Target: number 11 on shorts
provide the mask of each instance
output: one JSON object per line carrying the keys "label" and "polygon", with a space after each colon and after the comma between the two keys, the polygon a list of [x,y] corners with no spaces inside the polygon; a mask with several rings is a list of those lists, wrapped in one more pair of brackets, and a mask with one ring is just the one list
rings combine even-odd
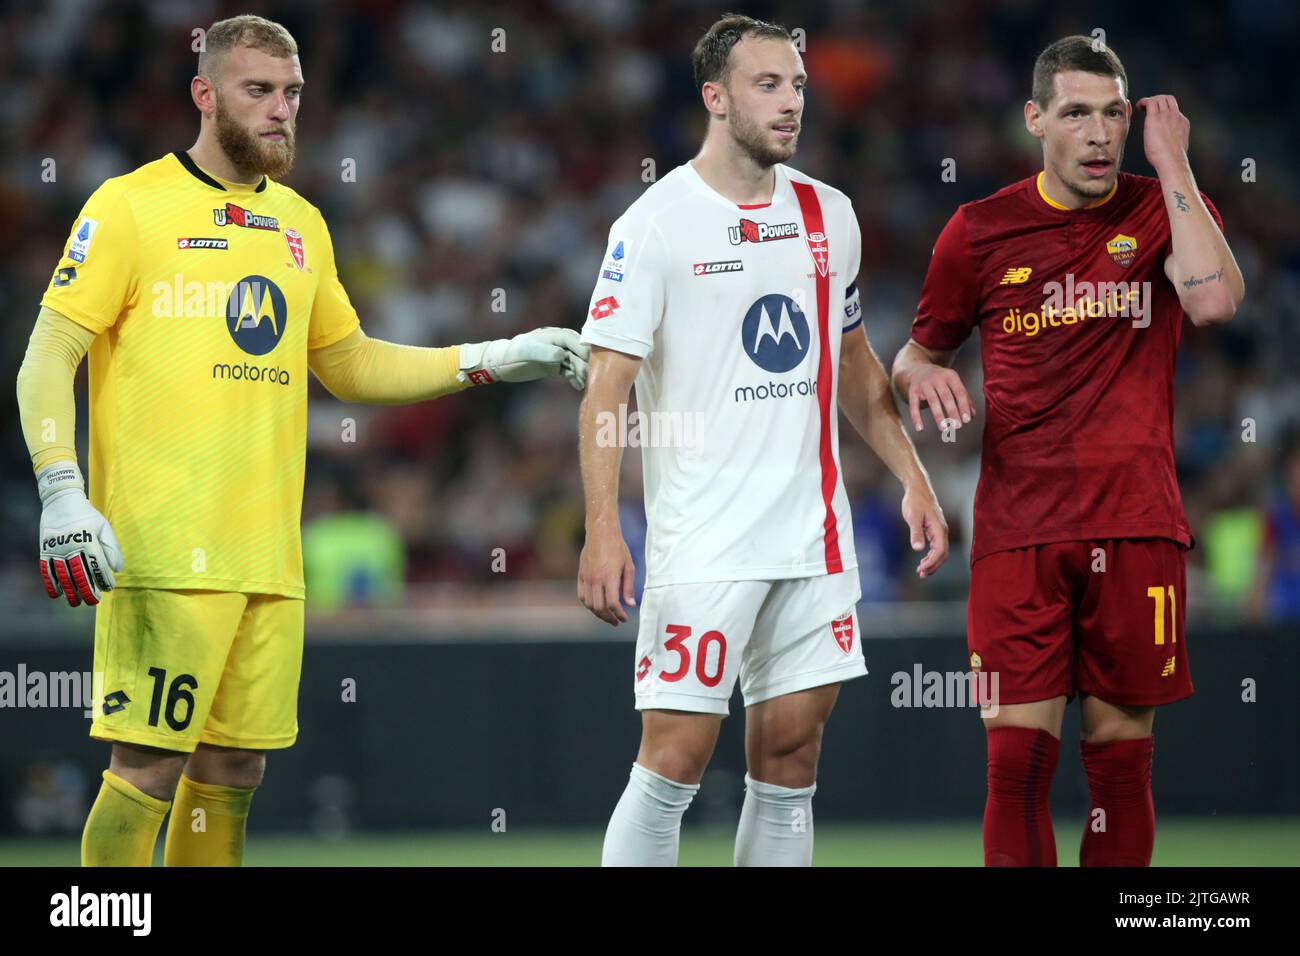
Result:
{"label": "number 11 on shorts", "polygon": [[1167,591],[1170,613],[1170,623],[1171,643],[1176,643],[1177,639],[1176,618],[1177,614],[1175,592],[1173,584],[1166,587],[1160,586],[1147,587],[1147,596],[1155,601],[1154,614],[1154,643],[1162,646],[1165,642],[1165,596]]}

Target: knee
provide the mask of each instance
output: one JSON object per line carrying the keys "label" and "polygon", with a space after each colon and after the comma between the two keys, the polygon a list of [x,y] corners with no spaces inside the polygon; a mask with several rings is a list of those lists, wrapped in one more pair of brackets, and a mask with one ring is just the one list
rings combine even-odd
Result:
{"label": "knee", "polygon": [[1152,735],[1154,710],[1131,710],[1125,712],[1113,711],[1085,722],[1081,730],[1081,739],[1087,744],[1102,744],[1125,740],[1143,739]]}
{"label": "knee", "polygon": [[166,801],[172,800],[182,771],[186,763],[186,754],[127,744],[115,743],[112,748],[109,769],[111,773],[124,780],[140,791],[153,798]]}
{"label": "knee", "polygon": [[755,766],[750,768],[750,774],[754,779],[786,788],[805,788],[815,783],[822,739],[821,726],[797,735],[782,735],[759,746],[754,755]]}
{"label": "knee", "polygon": [[644,741],[637,758],[638,764],[674,782],[691,785],[700,783],[712,752],[685,742],[657,739]]}
{"label": "knee", "polygon": [[200,744],[186,766],[186,775],[195,782],[242,789],[253,789],[261,785],[266,765],[266,752],[234,748],[225,748]]}

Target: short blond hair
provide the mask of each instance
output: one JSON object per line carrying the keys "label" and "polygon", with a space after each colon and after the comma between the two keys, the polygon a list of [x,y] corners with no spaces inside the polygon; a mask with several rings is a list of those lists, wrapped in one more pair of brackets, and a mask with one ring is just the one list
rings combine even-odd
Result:
{"label": "short blond hair", "polygon": [[242,15],[215,22],[205,34],[204,47],[198,58],[198,74],[215,80],[222,59],[227,52],[240,46],[261,50],[275,57],[290,57],[298,54],[298,46],[289,31],[280,24],[255,15]]}

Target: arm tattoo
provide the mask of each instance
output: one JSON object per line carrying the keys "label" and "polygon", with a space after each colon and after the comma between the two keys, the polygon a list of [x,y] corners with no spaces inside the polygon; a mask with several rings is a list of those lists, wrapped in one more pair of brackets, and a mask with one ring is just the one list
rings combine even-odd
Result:
{"label": "arm tattoo", "polygon": [[1201,278],[1190,278],[1182,282],[1183,286],[1188,289],[1221,279],[1225,269],[1221,267],[1216,273],[1207,275]]}
{"label": "arm tattoo", "polygon": [[1179,211],[1186,212],[1190,210],[1190,208],[1186,201],[1184,194],[1175,190],[1172,194],[1176,202]]}

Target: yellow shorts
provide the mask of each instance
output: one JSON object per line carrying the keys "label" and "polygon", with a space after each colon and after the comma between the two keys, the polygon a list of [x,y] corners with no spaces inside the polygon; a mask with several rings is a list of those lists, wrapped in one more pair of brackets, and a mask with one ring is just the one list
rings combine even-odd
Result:
{"label": "yellow shorts", "polygon": [[103,701],[97,702],[90,737],[191,753],[199,743],[255,749],[291,747],[297,736],[297,703],[304,634],[304,600],[274,595],[213,591],[119,588],[105,593],[96,613],[94,671],[102,676]]}

